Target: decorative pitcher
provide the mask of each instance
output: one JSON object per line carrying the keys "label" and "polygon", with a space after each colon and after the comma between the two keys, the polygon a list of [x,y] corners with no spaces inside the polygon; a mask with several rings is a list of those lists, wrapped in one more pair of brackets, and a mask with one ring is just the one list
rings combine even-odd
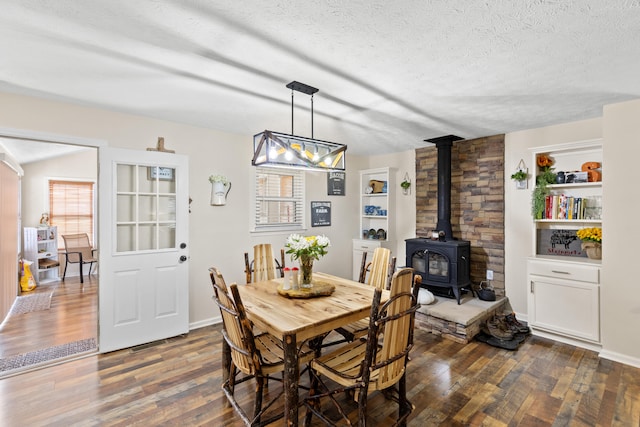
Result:
{"label": "decorative pitcher", "polygon": [[226,183],[218,182],[213,182],[212,185],[211,201],[211,205],[221,206],[226,204],[226,198],[231,188],[231,182]]}

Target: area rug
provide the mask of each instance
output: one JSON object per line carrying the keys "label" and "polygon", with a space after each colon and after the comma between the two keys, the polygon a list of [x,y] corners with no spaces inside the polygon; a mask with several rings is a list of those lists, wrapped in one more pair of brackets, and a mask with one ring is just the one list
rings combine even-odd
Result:
{"label": "area rug", "polygon": [[78,354],[95,350],[97,349],[96,338],[89,338],[44,349],[8,357],[0,359],[0,372],[16,369],[64,358]]}
{"label": "area rug", "polygon": [[15,301],[8,315],[18,315],[38,311],[50,309],[51,301],[54,292],[42,292],[32,295],[18,296]]}

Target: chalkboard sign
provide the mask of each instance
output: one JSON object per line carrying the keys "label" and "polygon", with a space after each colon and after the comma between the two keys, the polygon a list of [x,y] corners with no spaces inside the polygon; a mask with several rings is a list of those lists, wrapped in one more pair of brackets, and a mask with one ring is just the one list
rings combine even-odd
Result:
{"label": "chalkboard sign", "polygon": [[345,181],[346,173],[343,171],[332,171],[327,173],[327,181],[328,195],[333,196],[345,196]]}
{"label": "chalkboard sign", "polygon": [[326,226],[331,226],[331,202],[321,202],[317,201],[315,202],[311,202],[311,227]]}

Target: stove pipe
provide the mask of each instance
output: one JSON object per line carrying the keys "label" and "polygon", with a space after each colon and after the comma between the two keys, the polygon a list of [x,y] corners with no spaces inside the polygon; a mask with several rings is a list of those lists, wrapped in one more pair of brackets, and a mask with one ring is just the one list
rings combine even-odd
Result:
{"label": "stove pipe", "polygon": [[437,149],[437,162],[438,178],[437,182],[438,194],[438,213],[436,230],[444,232],[445,236],[445,241],[454,240],[452,233],[451,218],[451,148],[454,141],[462,140],[463,138],[453,135],[447,135],[430,139],[426,139],[425,142],[429,142],[435,144]]}

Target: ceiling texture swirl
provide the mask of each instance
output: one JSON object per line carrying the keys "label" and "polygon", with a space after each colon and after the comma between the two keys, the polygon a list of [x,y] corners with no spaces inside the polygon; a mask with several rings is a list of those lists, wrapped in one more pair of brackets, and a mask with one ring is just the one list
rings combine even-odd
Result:
{"label": "ceiling texture swirl", "polygon": [[[0,14],[0,91],[29,95],[146,116],[246,135],[250,145],[254,134],[270,129],[291,132],[291,91],[284,86],[294,80],[319,88],[314,100],[315,138],[348,144],[350,154],[392,153],[427,145],[423,139],[449,134],[473,138],[601,116],[603,105],[640,97],[640,0],[394,0],[267,0],[263,1],[157,0],[6,0]],[[309,103],[301,97],[295,104],[295,135],[311,136]]]}

